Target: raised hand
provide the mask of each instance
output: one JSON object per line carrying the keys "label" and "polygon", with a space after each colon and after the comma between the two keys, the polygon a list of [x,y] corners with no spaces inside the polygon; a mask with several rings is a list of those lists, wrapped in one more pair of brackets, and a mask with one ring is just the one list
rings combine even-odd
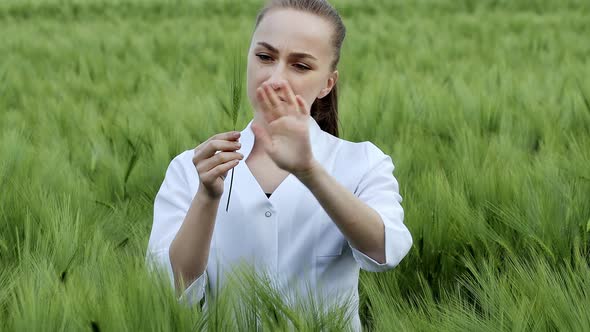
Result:
{"label": "raised hand", "polygon": [[[252,125],[252,129],[257,139],[261,140],[267,153],[278,167],[295,175],[306,172],[314,165],[314,158],[309,137],[309,121],[310,113],[305,101],[301,96],[295,95],[287,81],[279,81],[274,87],[269,83],[265,83],[257,89],[256,94],[266,126]],[[279,89],[284,94],[280,97],[274,89]]]}

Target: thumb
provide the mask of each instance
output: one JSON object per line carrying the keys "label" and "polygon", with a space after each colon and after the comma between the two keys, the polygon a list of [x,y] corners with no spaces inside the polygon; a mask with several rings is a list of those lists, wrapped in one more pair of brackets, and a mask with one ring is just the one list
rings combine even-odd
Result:
{"label": "thumb", "polygon": [[271,145],[271,141],[269,136],[265,129],[255,124],[252,124],[251,128],[255,135],[255,138],[260,140],[261,141],[263,146],[267,149],[267,153]]}

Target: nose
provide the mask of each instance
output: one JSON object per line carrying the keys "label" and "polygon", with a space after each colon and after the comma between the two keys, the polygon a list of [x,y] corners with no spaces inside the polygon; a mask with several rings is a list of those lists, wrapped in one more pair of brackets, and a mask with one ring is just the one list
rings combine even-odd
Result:
{"label": "nose", "polygon": [[280,89],[278,83],[282,81],[286,81],[286,79],[283,66],[282,64],[279,64],[274,67],[270,76],[267,81],[267,83],[270,83],[272,88],[279,92]]}

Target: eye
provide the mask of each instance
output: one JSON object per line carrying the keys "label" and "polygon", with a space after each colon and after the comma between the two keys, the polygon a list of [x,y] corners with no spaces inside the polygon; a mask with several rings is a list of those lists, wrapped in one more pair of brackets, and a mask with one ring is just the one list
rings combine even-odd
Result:
{"label": "eye", "polygon": [[311,69],[311,68],[308,67],[308,66],[298,63],[294,65],[298,70],[303,71],[307,71]]}
{"label": "eye", "polygon": [[264,62],[272,60],[273,59],[269,56],[265,54],[256,54],[256,55],[260,60]]}

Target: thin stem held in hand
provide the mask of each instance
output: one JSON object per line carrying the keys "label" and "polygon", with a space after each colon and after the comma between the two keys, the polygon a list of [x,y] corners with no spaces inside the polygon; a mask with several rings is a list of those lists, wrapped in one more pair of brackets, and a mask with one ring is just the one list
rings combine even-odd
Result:
{"label": "thin stem held in hand", "polygon": [[[222,106],[226,114],[231,118],[233,125],[233,130],[235,130],[239,113],[241,107],[242,95],[242,64],[241,59],[239,51],[234,57],[233,62],[233,75],[230,88],[231,100],[231,108],[226,106],[226,104],[222,102]],[[231,171],[230,189],[228,195],[228,199],[226,208],[226,212],[228,211],[232,188],[233,187],[234,167]]]}

